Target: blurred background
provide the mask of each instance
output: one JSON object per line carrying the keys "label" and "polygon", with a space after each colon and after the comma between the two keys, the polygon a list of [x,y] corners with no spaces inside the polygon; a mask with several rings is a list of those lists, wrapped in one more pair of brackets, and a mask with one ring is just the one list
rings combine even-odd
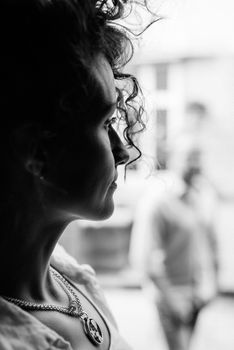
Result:
{"label": "blurred background", "polygon": [[170,350],[203,350],[209,347],[213,350],[234,350],[234,127],[234,4],[233,0],[167,0],[158,5],[158,13],[164,18],[147,29],[136,47],[134,58],[125,70],[138,77],[144,93],[148,121],[146,130],[136,141],[142,152],[142,159],[131,166],[124,182],[124,168],[119,171],[118,188],[115,194],[116,209],[112,217],[104,222],[73,222],[66,230],[59,242],[81,263],[89,263],[95,268],[122,334],[135,350],[145,349]]}

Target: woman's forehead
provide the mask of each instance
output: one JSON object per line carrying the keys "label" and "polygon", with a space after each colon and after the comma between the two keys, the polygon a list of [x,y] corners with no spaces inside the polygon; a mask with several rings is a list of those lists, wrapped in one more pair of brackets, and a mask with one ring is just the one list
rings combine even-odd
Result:
{"label": "woman's forehead", "polygon": [[100,94],[101,99],[100,103],[102,103],[108,107],[109,106],[116,104],[117,98],[117,96],[114,76],[110,65],[104,56],[100,55],[95,59],[94,64],[92,68],[94,76],[95,79],[98,86],[98,94]]}
{"label": "woman's forehead", "polygon": [[[79,124],[79,122],[88,123],[97,121],[111,113],[114,113],[114,111],[117,107],[117,94],[114,75],[111,67],[105,57],[100,55],[96,57],[93,61],[87,76],[84,78],[88,79],[83,81],[85,87],[82,91],[82,85],[80,81],[77,82],[81,87],[82,93],[79,94],[79,87],[78,90],[78,95],[76,90],[74,90],[75,95],[74,110],[76,116],[76,120]],[[77,110],[79,112],[77,115]]]}

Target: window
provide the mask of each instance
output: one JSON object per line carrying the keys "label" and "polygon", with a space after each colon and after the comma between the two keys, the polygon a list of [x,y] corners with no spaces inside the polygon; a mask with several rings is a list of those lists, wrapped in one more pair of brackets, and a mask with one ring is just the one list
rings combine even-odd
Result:
{"label": "window", "polygon": [[156,148],[157,168],[158,170],[162,170],[167,168],[166,146],[167,138],[167,122],[168,114],[166,109],[158,109],[156,112]]}
{"label": "window", "polygon": [[156,86],[157,90],[167,90],[168,88],[168,65],[166,64],[157,64],[156,67]]}

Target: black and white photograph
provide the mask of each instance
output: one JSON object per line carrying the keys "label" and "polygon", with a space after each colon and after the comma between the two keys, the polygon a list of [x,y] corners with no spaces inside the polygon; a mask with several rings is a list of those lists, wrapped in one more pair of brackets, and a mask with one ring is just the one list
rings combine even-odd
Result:
{"label": "black and white photograph", "polygon": [[1,119],[0,158],[1,162],[0,239],[0,350],[234,350],[234,16],[234,0],[0,0],[0,107]]}

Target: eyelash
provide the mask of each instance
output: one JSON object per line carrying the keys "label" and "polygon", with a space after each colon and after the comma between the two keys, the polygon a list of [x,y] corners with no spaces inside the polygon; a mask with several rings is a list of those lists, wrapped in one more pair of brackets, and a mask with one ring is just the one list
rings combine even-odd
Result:
{"label": "eyelash", "polygon": [[106,121],[104,124],[105,128],[109,129],[112,125],[116,123],[117,119],[117,117],[113,117],[107,120]]}

